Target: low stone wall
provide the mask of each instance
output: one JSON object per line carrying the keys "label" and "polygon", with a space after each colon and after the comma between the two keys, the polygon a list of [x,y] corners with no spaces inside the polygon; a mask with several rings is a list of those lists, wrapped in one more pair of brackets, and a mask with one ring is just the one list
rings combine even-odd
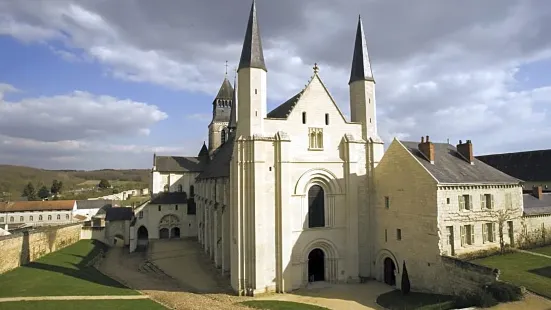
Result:
{"label": "low stone wall", "polygon": [[0,237],[0,248],[1,252],[0,259],[0,274],[18,267],[33,261],[49,253],[53,252],[77,242],[80,238],[82,223],[59,226],[42,227],[34,230],[12,234],[8,236]]}
{"label": "low stone wall", "polygon": [[80,239],[89,240],[97,240],[106,243],[105,238],[105,233],[106,229],[105,227],[101,227],[83,226],[80,233]]}
{"label": "low stone wall", "polygon": [[441,256],[442,266],[445,271],[441,276],[447,282],[444,289],[444,293],[452,295],[458,295],[481,289],[485,285],[489,285],[498,281],[499,277],[499,270],[479,265],[453,257]]}
{"label": "low stone wall", "polygon": [[551,244],[551,215],[526,215],[521,218],[520,226],[521,225],[516,237],[516,246],[522,248],[532,248]]}

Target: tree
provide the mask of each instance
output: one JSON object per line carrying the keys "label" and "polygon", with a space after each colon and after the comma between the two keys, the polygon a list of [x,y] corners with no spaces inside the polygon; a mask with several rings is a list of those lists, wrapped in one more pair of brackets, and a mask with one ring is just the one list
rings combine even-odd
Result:
{"label": "tree", "polygon": [[36,200],[36,194],[34,186],[31,181],[25,187],[23,190],[22,196],[27,198],[30,201]]}
{"label": "tree", "polygon": [[102,189],[106,189],[111,187],[111,186],[108,180],[104,179],[101,179],[98,185],[99,188]]}
{"label": "tree", "polygon": [[42,186],[39,190],[38,193],[38,197],[42,199],[45,199],[49,197],[50,193],[50,192],[46,186]]}
{"label": "tree", "polygon": [[[500,247],[500,252],[502,255],[505,251],[505,240],[503,230],[507,221],[511,220],[520,216],[520,209],[510,209],[505,208],[497,210],[493,210],[490,212],[492,217],[496,219],[498,224],[498,235]],[[510,245],[513,246],[513,244]]]}
{"label": "tree", "polygon": [[54,180],[53,180],[50,191],[53,195],[57,195],[57,194],[61,193],[61,192],[63,185],[62,181]]}
{"label": "tree", "polygon": [[405,261],[403,263],[402,277],[401,282],[401,290],[403,295],[405,295],[409,294],[411,289],[410,284],[410,282],[406,266]]}

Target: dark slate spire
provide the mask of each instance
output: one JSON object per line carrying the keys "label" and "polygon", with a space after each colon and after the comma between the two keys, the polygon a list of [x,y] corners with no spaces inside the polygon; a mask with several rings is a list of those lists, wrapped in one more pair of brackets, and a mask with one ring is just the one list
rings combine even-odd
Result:
{"label": "dark slate spire", "polygon": [[266,66],[264,60],[261,38],[258,24],[257,20],[256,9],[256,2],[257,1],[253,0],[251,8],[248,22],[244,41],[239,65],[238,69],[247,68],[255,68],[262,69],[267,72]]}
{"label": "dark slate spire", "polygon": [[237,101],[237,88],[238,90],[237,78],[234,78],[234,86],[232,102],[232,106],[230,114],[230,120],[228,126],[230,132],[234,132],[236,130],[237,126]]}
{"label": "dark slate spire", "polygon": [[350,79],[349,84],[356,81],[374,81],[371,65],[368,53],[367,45],[363,27],[363,24],[360,16],[358,20],[357,30],[355,40],[353,58]]}
{"label": "dark slate spire", "polygon": [[198,155],[198,157],[208,156],[209,155],[207,147],[205,141]]}
{"label": "dark slate spire", "polygon": [[229,80],[225,77],[223,82],[217,94],[215,99],[231,100],[233,93],[233,88]]}

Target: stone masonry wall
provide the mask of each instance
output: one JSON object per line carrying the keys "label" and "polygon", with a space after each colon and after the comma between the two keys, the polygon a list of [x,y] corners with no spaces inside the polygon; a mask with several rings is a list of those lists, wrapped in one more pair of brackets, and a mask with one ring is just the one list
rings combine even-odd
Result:
{"label": "stone masonry wall", "polygon": [[47,254],[58,250],[74,243],[80,240],[81,224],[72,224],[63,226],[45,227],[27,232],[14,234],[0,238],[0,248],[2,252],[0,256],[0,274],[8,271],[33,261]]}
{"label": "stone masonry wall", "polygon": [[451,257],[446,256],[442,256],[441,260],[443,271],[440,278],[443,285],[440,286],[442,290],[438,293],[445,294],[458,295],[477,290],[486,285],[494,283],[498,281],[499,271],[488,267],[474,264],[466,261]]}
{"label": "stone masonry wall", "polygon": [[521,218],[519,228],[515,231],[516,235],[516,239],[515,246],[523,248],[531,248],[551,244],[551,215],[526,215]]}

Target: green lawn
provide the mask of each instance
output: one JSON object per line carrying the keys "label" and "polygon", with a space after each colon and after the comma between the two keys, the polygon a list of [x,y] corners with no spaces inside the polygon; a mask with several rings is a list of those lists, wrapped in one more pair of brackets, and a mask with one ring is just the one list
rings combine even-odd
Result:
{"label": "green lawn", "polygon": [[74,301],[76,300],[64,301],[34,301],[12,302],[0,302],[0,310],[63,310],[65,309],[70,310],[74,309],[83,310],[109,310],[113,309],[120,310],[157,310],[166,309],[165,307],[153,301],[146,299],[142,300],[82,300]]}
{"label": "green lawn", "polygon": [[551,246],[544,246],[546,247],[541,247],[533,249],[527,250],[529,251],[546,255],[551,256]]}
{"label": "green lawn", "polygon": [[328,308],[323,307],[319,306],[301,303],[285,301],[269,300],[253,300],[249,301],[241,302],[240,304],[247,306],[251,308],[259,309],[272,310],[328,310]]}
{"label": "green lawn", "polygon": [[39,296],[71,296],[94,295],[135,295],[139,293],[124,286],[118,282],[102,274],[93,267],[86,267],[87,263],[99,253],[100,249],[106,249],[105,245],[99,242],[91,240],[81,240],[75,244],[45,256],[34,262],[0,275],[0,297]]}
{"label": "green lawn", "polygon": [[377,303],[387,309],[394,310],[414,310],[412,309],[421,310],[441,310],[454,309],[454,297],[442,295],[433,294],[417,293],[411,292],[407,295],[403,295],[401,291],[397,290],[380,295],[377,299]]}
{"label": "green lawn", "polygon": [[500,279],[516,285],[523,286],[532,291],[538,294],[551,298],[551,259],[530,254],[517,252],[503,255],[498,255],[471,261],[474,263],[500,269],[501,273]]}

